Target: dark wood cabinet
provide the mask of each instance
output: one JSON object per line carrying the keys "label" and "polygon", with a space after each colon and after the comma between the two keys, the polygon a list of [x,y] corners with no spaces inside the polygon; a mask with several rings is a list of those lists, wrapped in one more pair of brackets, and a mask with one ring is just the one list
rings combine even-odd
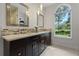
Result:
{"label": "dark wood cabinet", "polygon": [[32,43],[32,48],[33,56],[38,56],[39,55],[38,50],[39,50],[38,43],[40,41],[37,40]]}
{"label": "dark wood cabinet", "polygon": [[39,54],[41,54],[45,48],[45,40],[42,35],[40,35],[39,46]]}
{"label": "dark wood cabinet", "polygon": [[26,40],[24,39],[18,39],[20,40],[11,41],[10,43],[10,47],[9,45],[10,49],[10,55],[13,56],[25,56],[26,54],[26,49],[27,45],[26,44]]}
{"label": "dark wood cabinet", "polygon": [[17,48],[13,50],[11,50],[10,55],[13,56],[25,56],[26,55],[25,51],[26,51],[24,47],[19,47],[21,48]]}
{"label": "dark wood cabinet", "polygon": [[38,42],[39,38],[39,35],[34,36],[30,37],[29,38],[27,46],[28,52],[28,56],[38,56],[38,44],[39,40]]}
{"label": "dark wood cabinet", "polygon": [[45,45],[51,45],[51,32],[45,34],[42,34],[45,36],[43,37],[45,40]]}
{"label": "dark wood cabinet", "polygon": [[10,56],[8,55],[13,56],[38,56],[39,55],[46,49],[47,45],[51,44],[51,40],[50,36],[51,38],[51,33],[45,33],[43,34],[42,34],[34,36],[29,37],[16,40],[8,42],[4,40],[4,55],[6,56]]}

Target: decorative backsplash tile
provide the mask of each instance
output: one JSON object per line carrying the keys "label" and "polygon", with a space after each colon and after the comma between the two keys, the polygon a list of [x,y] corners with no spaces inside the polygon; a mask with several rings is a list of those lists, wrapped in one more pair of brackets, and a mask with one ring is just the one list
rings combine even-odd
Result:
{"label": "decorative backsplash tile", "polygon": [[[35,28],[31,28],[23,27],[7,27],[1,30],[1,33],[4,37],[5,35],[9,35],[16,34],[14,35],[19,34],[23,34],[35,32]],[[38,31],[40,32],[41,31],[50,31],[50,29],[46,29],[41,27],[38,27]]]}

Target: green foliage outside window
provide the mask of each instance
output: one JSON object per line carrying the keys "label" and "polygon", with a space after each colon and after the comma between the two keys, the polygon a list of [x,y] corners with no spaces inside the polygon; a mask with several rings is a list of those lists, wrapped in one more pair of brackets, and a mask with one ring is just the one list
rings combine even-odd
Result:
{"label": "green foliage outside window", "polygon": [[65,5],[61,5],[56,11],[55,16],[55,35],[59,35],[69,37],[71,36],[71,21],[70,23],[71,17],[71,8],[69,6]]}

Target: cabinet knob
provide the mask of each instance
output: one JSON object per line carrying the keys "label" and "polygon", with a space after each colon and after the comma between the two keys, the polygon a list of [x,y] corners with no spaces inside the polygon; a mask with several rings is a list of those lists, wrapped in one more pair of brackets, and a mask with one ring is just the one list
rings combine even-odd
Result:
{"label": "cabinet knob", "polygon": [[21,52],[20,53],[19,51],[18,56],[21,56]]}

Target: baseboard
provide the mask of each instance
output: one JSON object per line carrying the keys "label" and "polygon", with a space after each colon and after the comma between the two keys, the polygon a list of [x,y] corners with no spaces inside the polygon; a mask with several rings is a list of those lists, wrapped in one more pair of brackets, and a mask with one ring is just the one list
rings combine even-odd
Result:
{"label": "baseboard", "polygon": [[52,46],[61,48],[70,49],[74,50],[79,51],[79,49],[68,47],[61,45],[55,44],[50,45]]}

